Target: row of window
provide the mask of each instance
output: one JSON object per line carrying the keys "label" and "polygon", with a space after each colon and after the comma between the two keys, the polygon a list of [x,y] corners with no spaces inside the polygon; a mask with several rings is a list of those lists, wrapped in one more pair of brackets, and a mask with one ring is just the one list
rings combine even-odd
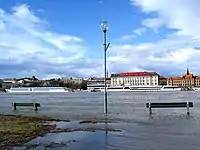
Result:
{"label": "row of window", "polygon": [[125,85],[123,84],[128,85],[158,85],[158,83],[154,82],[156,83],[151,82],[153,83],[143,83],[145,82],[141,83],[132,83],[134,82],[128,83],[123,83],[125,84],[121,83],[117,84],[118,83],[114,82],[111,84],[115,86],[116,85]]}
{"label": "row of window", "polygon": [[184,83],[182,84],[187,83],[200,83],[199,81],[193,82],[195,81],[175,81],[173,82],[169,82],[167,83],[179,84]]}
{"label": "row of window", "polygon": [[195,86],[193,85],[198,86],[200,85],[200,83],[197,83],[193,84],[195,83],[191,84],[187,84],[181,83],[179,84],[168,84],[168,85],[181,86],[190,86],[188,85]]}
{"label": "row of window", "polygon": [[200,82],[200,80],[175,80],[173,81],[171,80],[166,82],[188,82],[186,81],[195,82]]}
{"label": "row of window", "polygon": [[156,76],[155,77],[153,76],[149,77],[142,77],[128,78],[113,78],[110,80],[121,80],[119,79],[124,80],[139,80],[150,79],[154,79],[152,78],[157,79],[159,78]]}
{"label": "row of window", "polygon": [[[156,79],[154,80],[119,80],[119,82],[150,82],[148,81],[154,82],[158,82],[158,80]],[[113,80],[112,82],[117,82],[117,80]]]}
{"label": "row of window", "polygon": [[[143,83],[152,82],[159,82],[157,80],[153,80],[151,81],[119,81],[120,84],[121,83],[126,83],[124,82],[128,83],[132,83],[133,82],[138,83],[145,82]],[[118,81],[113,81],[111,82],[116,82],[117,84]]]}
{"label": "row of window", "polygon": [[[144,83],[150,83],[149,81],[145,82],[146,81],[128,81],[120,82],[122,81],[116,82],[118,81],[114,81],[111,83],[118,84],[116,83],[123,84],[133,83],[137,84],[138,82],[138,84],[142,83],[146,84]],[[158,83],[156,79],[155,81],[151,81],[151,83],[152,83]]]}
{"label": "row of window", "polygon": [[143,82],[122,82],[116,83],[118,82],[112,82],[112,85],[119,85],[117,84],[122,85],[126,84],[135,85],[156,85],[159,83],[155,82],[150,82],[152,83],[146,82],[147,83]]}

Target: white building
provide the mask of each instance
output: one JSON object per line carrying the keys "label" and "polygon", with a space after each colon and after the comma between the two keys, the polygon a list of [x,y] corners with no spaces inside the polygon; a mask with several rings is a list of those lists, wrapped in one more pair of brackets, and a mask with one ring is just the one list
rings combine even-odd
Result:
{"label": "white building", "polygon": [[68,77],[64,77],[60,79],[63,81],[64,81],[64,83],[72,82],[80,84],[83,82],[83,78],[77,78],[79,77],[75,78],[71,78],[73,77],[67,78]]}
{"label": "white building", "polygon": [[73,78],[72,77],[71,82],[74,82],[80,84],[83,82],[83,78],[75,77],[77,78]]}
{"label": "white building", "polygon": [[111,75],[111,85],[114,86],[120,86],[124,85],[133,86],[150,86],[154,85],[154,86],[159,84],[159,75],[155,72],[126,72],[128,73],[112,74]]}
{"label": "white building", "polygon": [[[99,88],[103,89],[104,87],[104,82],[105,84],[104,79],[104,77],[92,77],[94,78],[89,78],[87,81],[87,88],[88,90],[97,89],[95,88],[99,89]],[[107,77],[109,78],[106,78],[107,87],[108,86],[110,86],[111,82],[111,78]]]}

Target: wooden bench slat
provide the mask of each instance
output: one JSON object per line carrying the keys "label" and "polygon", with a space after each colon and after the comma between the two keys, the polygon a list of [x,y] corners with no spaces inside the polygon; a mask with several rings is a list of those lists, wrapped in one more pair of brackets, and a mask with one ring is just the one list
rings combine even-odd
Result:
{"label": "wooden bench slat", "polygon": [[[163,108],[178,107],[187,107],[187,102],[177,102],[173,103],[150,103],[152,109],[153,108]],[[191,102],[189,102],[189,107],[193,107],[193,103]],[[146,103],[146,107],[149,108],[149,103]]]}
{"label": "wooden bench slat", "polygon": [[25,107],[35,107],[36,112],[38,109],[37,108],[41,106],[40,103],[13,103],[14,110],[18,109],[15,107],[19,106],[18,107],[20,106]]}
{"label": "wooden bench slat", "polygon": [[186,107],[188,106],[182,105],[153,105],[155,106],[151,106],[151,108],[181,108]]}
{"label": "wooden bench slat", "polygon": [[150,109],[155,108],[174,108],[187,107],[187,114],[189,114],[189,108],[192,107],[193,107],[193,102],[172,102],[168,103],[164,102],[166,103],[146,103],[146,108],[149,108],[149,113],[152,113],[152,110]]}
{"label": "wooden bench slat", "polygon": [[34,103],[15,103],[16,106],[34,106]]}

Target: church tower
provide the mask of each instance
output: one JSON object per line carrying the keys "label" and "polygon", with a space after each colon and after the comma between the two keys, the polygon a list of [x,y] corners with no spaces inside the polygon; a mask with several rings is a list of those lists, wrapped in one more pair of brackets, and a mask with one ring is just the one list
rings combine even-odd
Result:
{"label": "church tower", "polygon": [[187,75],[189,75],[189,69],[187,67]]}

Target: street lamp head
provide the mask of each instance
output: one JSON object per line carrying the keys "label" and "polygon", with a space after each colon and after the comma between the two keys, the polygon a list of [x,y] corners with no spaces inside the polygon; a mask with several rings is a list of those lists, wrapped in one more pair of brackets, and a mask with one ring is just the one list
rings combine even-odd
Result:
{"label": "street lamp head", "polygon": [[101,24],[102,31],[105,33],[107,32],[108,28],[108,22],[107,21],[103,21]]}

